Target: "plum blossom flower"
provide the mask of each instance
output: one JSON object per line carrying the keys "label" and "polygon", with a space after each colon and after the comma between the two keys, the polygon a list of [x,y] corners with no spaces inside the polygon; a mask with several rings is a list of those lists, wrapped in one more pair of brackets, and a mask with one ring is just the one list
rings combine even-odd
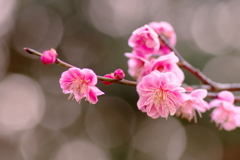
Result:
{"label": "plum blossom flower", "polygon": [[126,56],[131,59],[129,59],[128,63],[129,71],[128,69],[129,74],[139,82],[143,79],[142,78],[150,73],[155,70],[157,70],[163,73],[170,72],[174,73],[178,82],[181,83],[183,82],[185,77],[183,71],[179,68],[177,64],[179,61],[178,57],[172,52],[167,55],[163,55],[157,58],[153,58],[152,56],[147,56],[140,53],[142,52],[134,52],[132,53],[125,53],[125,57]]}
{"label": "plum blossom flower", "polygon": [[134,48],[134,50],[136,49],[140,49],[144,51],[146,54],[150,53],[152,54],[158,51],[160,46],[160,41],[158,37],[158,34],[151,28],[147,25],[144,26],[135,30],[132,34],[128,41],[129,46]]}
{"label": "plum blossom flower", "polygon": [[[173,28],[168,22],[162,21],[160,22],[152,22],[148,24],[158,35],[163,34],[164,34],[166,38],[168,38],[169,41],[172,46],[175,46],[177,38],[176,39],[176,35],[175,32]],[[164,55],[170,53],[170,49],[163,43],[160,42],[161,46],[160,44],[160,50],[159,48],[160,53]]]}
{"label": "plum blossom flower", "polygon": [[142,80],[137,86],[137,91],[139,95],[139,99],[137,103],[138,108],[143,112],[147,112],[147,115],[155,119],[159,117],[160,116],[166,118],[167,118],[170,113],[171,116],[175,114],[177,109],[181,106],[184,100],[183,97],[182,92],[186,92],[184,88],[180,87],[181,84],[177,82],[175,74],[171,73],[172,72],[162,73],[156,70],[145,76]]}
{"label": "plum blossom flower", "polygon": [[197,121],[196,110],[201,118],[201,113],[203,113],[210,108],[207,102],[203,100],[207,95],[207,90],[203,89],[198,89],[193,91],[189,94],[184,94],[184,97],[185,101],[184,102],[178,110],[176,114],[177,116],[181,116],[179,115],[182,114],[182,118],[184,118],[188,119],[189,123],[194,117],[194,122],[196,123]]}
{"label": "plum blossom flower", "polygon": [[43,52],[40,58],[41,62],[46,65],[49,65],[55,63],[56,59],[58,55],[55,49],[49,49],[51,50],[47,50]]}
{"label": "plum blossom flower", "polygon": [[148,56],[144,55],[144,53],[140,50],[135,50],[131,53],[125,53],[125,56],[129,58],[128,63],[128,71],[129,75],[136,79],[137,79],[141,80],[143,75],[144,68],[146,63],[148,63],[149,59],[148,61]]}
{"label": "plum blossom flower", "polygon": [[97,77],[95,73],[90,69],[85,68],[81,69],[77,68],[71,68],[64,72],[63,72],[59,81],[60,82],[60,86],[62,89],[64,94],[66,94],[70,93],[69,99],[71,98],[75,98],[77,102],[81,102],[79,101],[84,98],[88,101],[93,104],[96,104],[98,100],[97,97],[98,96],[104,94],[103,92],[98,89],[95,85],[97,84]]}
{"label": "plum blossom flower", "polygon": [[211,119],[218,125],[221,130],[222,128],[229,131],[235,129],[235,128],[240,126],[240,107],[236,107],[233,103],[234,103],[234,96],[231,92],[227,91],[223,91],[218,94],[218,98],[211,101],[209,105],[210,105],[211,108],[216,107],[211,114]]}
{"label": "plum blossom flower", "polygon": [[183,82],[185,77],[183,71],[179,68],[177,64],[179,61],[178,57],[173,53],[175,52],[172,52],[167,55],[165,55],[161,56],[156,59],[152,59],[147,63],[145,65],[143,75],[144,76],[150,73],[154,70],[157,70],[163,73],[169,72],[173,72],[176,76],[177,81],[180,83],[182,83]]}

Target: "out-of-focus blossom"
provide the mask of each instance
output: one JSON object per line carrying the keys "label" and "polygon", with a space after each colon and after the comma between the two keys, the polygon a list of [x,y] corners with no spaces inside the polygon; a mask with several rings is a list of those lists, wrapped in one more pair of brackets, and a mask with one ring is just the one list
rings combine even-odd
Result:
{"label": "out-of-focus blossom", "polygon": [[211,119],[218,125],[221,130],[222,128],[229,131],[235,129],[235,128],[240,126],[240,107],[236,107],[233,103],[234,103],[234,96],[231,92],[227,91],[223,91],[218,94],[218,98],[213,100],[209,103],[210,107],[216,107],[211,114]]}
{"label": "out-of-focus blossom", "polygon": [[195,123],[197,122],[197,118],[196,113],[197,111],[199,115],[201,118],[201,113],[203,113],[210,108],[207,102],[203,100],[207,95],[207,90],[203,89],[198,89],[193,91],[189,94],[184,94],[184,102],[178,110],[176,114],[177,116],[181,116],[179,115],[182,114],[182,118],[184,118],[188,119],[189,123],[194,117],[194,121]]}
{"label": "out-of-focus blossom", "polygon": [[40,58],[41,62],[46,65],[49,65],[55,63],[56,60],[58,55],[55,49],[49,49],[51,50],[47,50],[43,52]]}
{"label": "out-of-focus blossom", "polygon": [[[162,21],[160,22],[152,22],[148,24],[158,35],[163,34],[169,41],[172,46],[175,46],[177,38],[176,39],[176,35],[175,32],[173,28],[168,22]],[[164,55],[170,53],[170,49],[163,43],[160,42],[161,45],[160,46],[159,52]]]}
{"label": "out-of-focus blossom", "polygon": [[[113,80],[114,76],[113,73],[108,74],[104,75],[104,77],[108,78],[112,78]],[[112,83],[113,82],[103,81],[101,82],[106,85],[111,85]]]}
{"label": "out-of-focus blossom", "polygon": [[134,48],[134,50],[136,49],[140,49],[144,51],[146,55],[147,54],[153,54],[159,50],[160,46],[160,41],[157,33],[151,28],[147,25],[146,25],[142,27],[137,29],[132,33],[131,37],[130,37],[128,42],[129,46]]}
{"label": "out-of-focus blossom", "polygon": [[71,68],[64,72],[63,72],[59,81],[64,94],[66,94],[70,93],[69,99],[70,98],[75,98],[77,102],[81,102],[79,101],[83,98],[86,98],[86,100],[93,104],[97,103],[98,99],[97,100],[97,96],[104,94],[103,92],[98,89],[95,85],[97,84],[97,77],[95,73],[90,69],[85,68],[81,69],[77,68]]}
{"label": "out-of-focus blossom", "polygon": [[178,82],[181,83],[183,82],[185,77],[183,71],[179,68],[177,64],[179,61],[178,57],[172,52],[167,55],[158,56],[158,58],[153,58],[153,56],[147,56],[139,53],[142,53],[140,52],[135,52],[131,53],[127,53],[124,55],[131,59],[128,60],[129,74],[139,82],[141,81],[143,77],[151,73],[152,71],[157,70],[163,73],[170,72],[174,73]]}
{"label": "out-of-focus blossom", "polygon": [[147,115],[153,118],[157,118],[160,116],[166,118],[167,118],[170,113],[171,116],[175,114],[177,109],[181,106],[184,100],[182,92],[186,92],[184,88],[180,87],[181,85],[177,80],[175,74],[171,73],[172,72],[162,73],[156,70],[144,77],[143,78],[141,82],[137,85],[137,91],[139,95],[139,99],[137,103],[138,108],[143,112],[147,112]]}
{"label": "out-of-focus blossom", "polygon": [[125,56],[129,58],[128,63],[128,71],[129,75],[136,79],[142,79],[144,68],[145,64],[149,61],[148,58],[148,56],[144,55],[144,53],[140,50],[135,50],[131,53],[125,53]]}
{"label": "out-of-focus blossom", "polygon": [[114,74],[114,78],[118,80],[122,80],[125,76],[125,74],[123,70],[122,69],[118,69],[116,70],[115,70],[113,74]]}
{"label": "out-of-focus blossom", "polygon": [[152,59],[147,63],[145,65],[143,75],[144,76],[150,73],[155,70],[157,70],[163,73],[169,72],[173,72],[176,76],[177,81],[180,83],[182,83],[184,80],[184,75],[183,71],[179,68],[177,64],[179,61],[178,57],[172,52],[167,55],[165,55],[161,56],[156,59]]}

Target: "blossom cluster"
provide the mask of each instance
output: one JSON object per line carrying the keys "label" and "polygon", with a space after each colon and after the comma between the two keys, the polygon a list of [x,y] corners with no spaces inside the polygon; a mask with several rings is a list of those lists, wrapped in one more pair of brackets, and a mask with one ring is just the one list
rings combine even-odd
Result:
{"label": "blossom cluster", "polygon": [[[178,65],[179,59],[171,49],[161,40],[160,35],[164,35],[171,45],[175,46],[177,40],[175,32],[172,26],[166,22],[153,22],[137,29],[133,32],[128,41],[129,46],[133,48],[131,53],[125,53],[125,55],[128,59],[128,72],[137,82],[136,88],[139,98],[137,105],[138,109],[146,113],[150,117],[154,119],[161,117],[167,119],[169,115],[181,117],[191,121],[197,122],[197,114],[202,118],[202,114],[208,110],[213,109],[211,116],[212,121],[214,121],[220,129],[232,130],[240,126],[240,107],[234,105],[234,95],[228,91],[223,91],[219,93],[217,98],[209,102],[204,100],[208,93],[206,89],[198,89],[194,90],[190,87],[182,87],[185,77],[183,72]],[[85,68],[82,69],[71,66],[68,70],[63,72],[59,81],[61,89],[62,89],[64,94],[70,94],[69,99],[75,99],[79,104],[83,98],[92,104],[96,104],[98,100],[97,96],[105,94],[101,90],[96,87],[98,79],[97,75],[91,69]],[[43,64],[47,65],[59,62],[57,58],[58,54],[54,49],[42,52],[41,59]],[[109,85],[113,83],[113,81],[106,81],[110,78],[120,82],[126,76],[122,69],[118,69],[113,72],[104,76],[105,80],[102,80],[103,84]]]}
{"label": "blossom cluster", "polygon": [[137,103],[138,108],[143,112],[146,112],[149,117],[156,118],[160,117],[167,118],[174,115],[190,120],[194,119],[194,122],[197,122],[197,117],[196,112],[201,118],[201,114],[212,108],[215,108],[211,114],[211,118],[221,129],[230,130],[234,129],[239,126],[240,118],[239,107],[234,106],[234,97],[231,92],[225,91],[219,93],[218,98],[209,103],[203,99],[207,96],[207,90],[203,89],[198,89],[194,90],[190,88],[187,90],[181,86],[184,80],[184,74],[177,64],[179,61],[178,57],[173,53],[159,37],[161,35],[165,36],[173,47],[176,43],[176,35],[172,26],[166,22],[153,22],[139,28],[134,31],[129,39],[128,44],[132,49],[132,53],[125,53],[125,57],[129,58],[128,63],[129,70],[128,71],[131,76],[136,79],[138,83],[137,87],[137,91],[139,95],[139,99]]}

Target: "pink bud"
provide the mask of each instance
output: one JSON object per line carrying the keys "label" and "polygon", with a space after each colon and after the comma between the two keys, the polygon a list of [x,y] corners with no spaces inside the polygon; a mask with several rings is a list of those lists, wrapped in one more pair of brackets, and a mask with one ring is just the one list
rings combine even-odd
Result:
{"label": "pink bud", "polygon": [[[109,74],[104,75],[104,77],[109,78],[114,78],[113,73]],[[112,84],[112,82],[102,81],[103,84],[108,85]]]}
{"label": "pink bud", "polygon": [[48,65],[55,63],[56,59],[58,55],[55,49],[49,49],[51,50],[47,50],[43,52],[41,56],[41,60],[43,64]]}
{"label": "pink bud", "polygon": [[125,76],[125,74],[123,70],[122,69],[118,69],[114,71],[114,78],[118,80],[122,80]]}

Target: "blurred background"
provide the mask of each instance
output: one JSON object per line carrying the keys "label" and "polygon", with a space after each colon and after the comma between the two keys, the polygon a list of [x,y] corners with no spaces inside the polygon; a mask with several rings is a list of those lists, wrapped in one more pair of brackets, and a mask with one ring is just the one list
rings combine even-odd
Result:
{"label": "blurred background", "polygon": [[[219,131],[215,124],[210,122],[210,112],[203,114],[203,118],[198,120],[198,124],[190,123],[177,117],[171,117],[167,120],[160,118],[154,120],[138,110],[136,104],[138,97],[135,87],[114,84],[107,87],[100,82],[97,86],[106,94],[99,97],[99,101],[95,106],[83,101],[80,105],[74,101],[67,100],[68,96],[63,94],[59,86],[59,79],[65,68],[56,65],[44,66],[37,57],[28,54],[23,51],[23,47],[29,47],[41,52],[52,48],[56,48],[61,59],[81,68],[85,67],[93,69],[98,75],[104,75],[122,67],[127,75],[126,79],[132,80],[127,73],[127,58],[123,56],[125,52],[131,52],[131,48],[127,46],[127,41],[133,30],[153,21],[166,21],[174,26],[178,39],[176,47],[182,55],[187,60],[194,66],[200,69],[208,76],[217,82],[240,83],[240,75],[239,71],[240,65],[240,1],[236,0],[180,0],[61,0],[0,0],[0,160],[161,160],[238,160],[240,156],[240,129],[229,132],[223,130]],[[187,72],[185,83],[192,84],[200,84],[198,80]]]}

